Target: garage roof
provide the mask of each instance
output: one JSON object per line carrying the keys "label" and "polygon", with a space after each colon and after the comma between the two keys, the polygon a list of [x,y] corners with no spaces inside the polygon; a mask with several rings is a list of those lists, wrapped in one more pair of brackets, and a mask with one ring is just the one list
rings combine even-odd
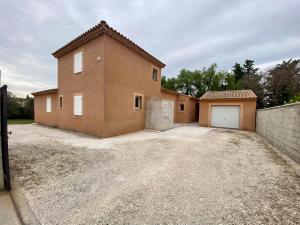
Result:
{"label": "garage roof", "polygon": [[56,88],[54,89],[50,89],[37,92],[31,93],[33,96],[43,95],[50,94],[57,94],[58,93],[58,89]]}
{"label": "garage roof", "polygon": [[249,89],[245,90],[237,90],[219,91],[207,91],[201,98],[200,96],[200,101],[205,101],[224,100],[256,100],[257,98],[257,97],[253,91]]}

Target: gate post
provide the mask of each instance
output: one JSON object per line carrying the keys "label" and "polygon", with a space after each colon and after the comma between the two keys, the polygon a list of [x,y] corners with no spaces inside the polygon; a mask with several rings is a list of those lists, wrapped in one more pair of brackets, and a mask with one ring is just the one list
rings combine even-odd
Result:
{"label": "gate post", "polygon": [[4,183],[4,187],[8,192],[11,188],[10,180],[9,165],[8,146],[8,142],[7,123],[7,86],[5,85],[1,87],[0,92],[0,110],[1,118],[0,116],[1,122],[1,142],[2,158],[2,162],[3,174],[3,178],[0,178],[1,179],[3,179]]}

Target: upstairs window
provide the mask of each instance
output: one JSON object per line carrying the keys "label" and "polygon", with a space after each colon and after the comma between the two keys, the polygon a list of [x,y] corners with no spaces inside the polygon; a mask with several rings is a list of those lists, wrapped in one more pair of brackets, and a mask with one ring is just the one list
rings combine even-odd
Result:
{"label": "upstairs window", "polygon": [[152,76],[152,80],[157,81],[157,76],[158,72],[157,69],[153,68]]}
{"label": "upstairs window", "polygon": [[82,60],[83,56],[82,52],[82,51],[75,54],[74,55],[74,74],[76,74],[82,72]]}
{"label": "upstairs window", "polygon": [[46,112],[51,112],[51,97],[47,97],[46,100]]}
{"label": "upstairs window", "polygon": [[82,104],[82,95],[74,95],[73,104],[73,115],[77,116],[81,116],[83,115]]}
{"label": "upstairs window", "polygon": [[135,103],[135,109],[137,110],[141,110],[142,108],[142,96],[137,95],[136,94],[134,99],[135,99],[134,105]]}
{"label": "upstairs window", "polygon": [[184,112],[185,105],[182,103],[180,103],[179,106],[179,110],[180,112]]}

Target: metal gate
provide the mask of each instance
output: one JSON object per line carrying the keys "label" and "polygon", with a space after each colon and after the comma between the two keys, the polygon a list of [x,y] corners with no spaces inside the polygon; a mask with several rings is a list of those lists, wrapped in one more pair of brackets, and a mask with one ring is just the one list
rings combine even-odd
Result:
{"label": "metal gate", "polygon": [[10,180],[9,165],[8,146],[8,141],[7,122],[7,87],[8,86],[4,85],[0,88],[0,110],[1,130],[1,144],[2,160],[3,170],[4,182],[4,186],[5,190],[9,190],[11,189]]}

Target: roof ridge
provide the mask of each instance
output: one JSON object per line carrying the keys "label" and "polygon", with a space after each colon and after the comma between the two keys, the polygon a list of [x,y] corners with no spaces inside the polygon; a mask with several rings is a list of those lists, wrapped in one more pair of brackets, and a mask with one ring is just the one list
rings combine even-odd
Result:
{"label": "roof ridge", "polygon": [[240,100],[242,99],[253,100],[257,99],[257,97],[255,93],[250,89],[244,89],[242,90],[232,90],[214,91],[207,91],[205,94],[200,97],[200,100],[208,100],[206,101],[213,100]]}
{"label": "roof ridge", "polygon": [[[165,64],[153,56],[151,54],[131,40],[107,24],[106,21],[102,20],[101,22],[96,25],[75,38],[71,41],[66,44],[51,54],[57,58],[73,50],[73,49],[78,47],[94,39],[103,34],[105,34],[118,41],[130,48],[142,56],[153,62],[155,64],[161,67],[161,68],[165,66]],[[83,39],[86,37],[86,40]]]}

